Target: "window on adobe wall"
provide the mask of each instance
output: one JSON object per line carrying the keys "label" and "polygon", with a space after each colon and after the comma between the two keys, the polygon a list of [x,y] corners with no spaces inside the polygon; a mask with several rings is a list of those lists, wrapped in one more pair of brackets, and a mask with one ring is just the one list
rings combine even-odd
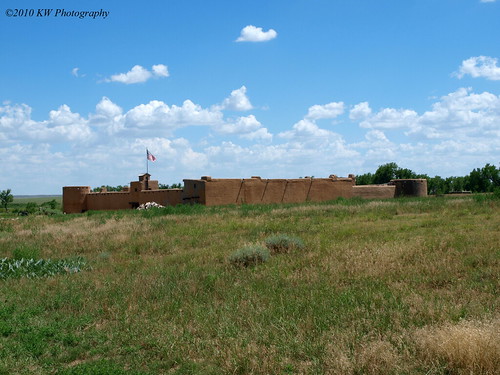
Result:
{"label": "window on adobe wall", "polygon": [[193,188],[196,189],[196,184],[194,184]]}

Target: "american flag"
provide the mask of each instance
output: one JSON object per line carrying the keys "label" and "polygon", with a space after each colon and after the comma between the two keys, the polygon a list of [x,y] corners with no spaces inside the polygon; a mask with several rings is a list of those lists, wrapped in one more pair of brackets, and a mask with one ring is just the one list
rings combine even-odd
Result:
{"label": "american flag", "polygon": [[147,160],[152,161],[152,162],[156,161],[156,157],[147,150]]}

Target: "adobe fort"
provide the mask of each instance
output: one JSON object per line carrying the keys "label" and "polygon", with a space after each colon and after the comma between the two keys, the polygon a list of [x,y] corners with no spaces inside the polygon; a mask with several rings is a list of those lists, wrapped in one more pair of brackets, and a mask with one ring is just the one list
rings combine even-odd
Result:
{"label": "adobe fort", "polygon": [[402,196],[427,196],[427,179],[417,179],[393,180],[389,183],[382,185],[356,185],[355,175],[343,178],[332,175],[328,178],[266,179],[255,176],[248,179],[214,179],[206,175],[200,179],[184,179],[184,189],[159,189],[158,181],[150,179],[151,175],[147,173],[139,176],[139,180],[130,183],[130,187],[125,187],[121,192],[107,192],[104,188],[99,192],[91,192],[90,186],[69,186],[63,187],[63,212],[68,213],[79,213],[91,210],[107,210],[134,209],[147,202],[154,202],[164,206],[174,206],[180,204],[192,204],[196,203],[209,206],[233,204],[256,204],[314,202],[333,200],[340,197],[348,198],[355,197],[370,199],[392,198]]}

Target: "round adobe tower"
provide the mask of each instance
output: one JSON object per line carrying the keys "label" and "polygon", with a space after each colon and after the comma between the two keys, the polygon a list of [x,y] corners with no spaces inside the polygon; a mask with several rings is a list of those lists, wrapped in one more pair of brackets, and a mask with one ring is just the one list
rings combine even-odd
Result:
{"label": "round adobe tower", "polygon": [[395,184],[395,197],[427,197],[427,179],[398,179],[396,180],[391,180],[391,184]]}
{"label": "round adobe tower", "polygon": [[80,213],[86,210],[86,197],[90,192],[90,186],[70,186],[66,187],[63,187],[63,213]]}

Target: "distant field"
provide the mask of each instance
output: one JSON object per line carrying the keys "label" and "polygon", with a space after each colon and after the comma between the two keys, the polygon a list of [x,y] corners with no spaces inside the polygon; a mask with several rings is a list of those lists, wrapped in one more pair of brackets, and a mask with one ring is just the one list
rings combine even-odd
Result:
{"label": "distant field", "polygon": [[[82,272],[39,278],[0,277],[0,374],[177,374],[347,374],[426,374],[439,375],[500,374],[500,200],[489,195],[377,201],[348,200],[320,203],[226,207],[182,206],[143,211],[88,212],[84,214],[16,217],[0,219],[0,257],[62,259],[70,266],[72,257],[88,262]],[[235,251],[248,244],[263,245],[268,237],[279,233],[299,237],[306,246],[271,255],[267,262],[247,268],[234,266],[227,260]]]}
{"label": "distant field", "polygon": [[16,204],[16,203],[21,204],[25,204],[29,202],[34,202],[38,204],[39,204],[50,201],[54,199],[59,203],[62,203],[62,196],[60,195],[33,195],[27,196],[24,195],[20,196],[14,196],[14,200],[13,203]]}

